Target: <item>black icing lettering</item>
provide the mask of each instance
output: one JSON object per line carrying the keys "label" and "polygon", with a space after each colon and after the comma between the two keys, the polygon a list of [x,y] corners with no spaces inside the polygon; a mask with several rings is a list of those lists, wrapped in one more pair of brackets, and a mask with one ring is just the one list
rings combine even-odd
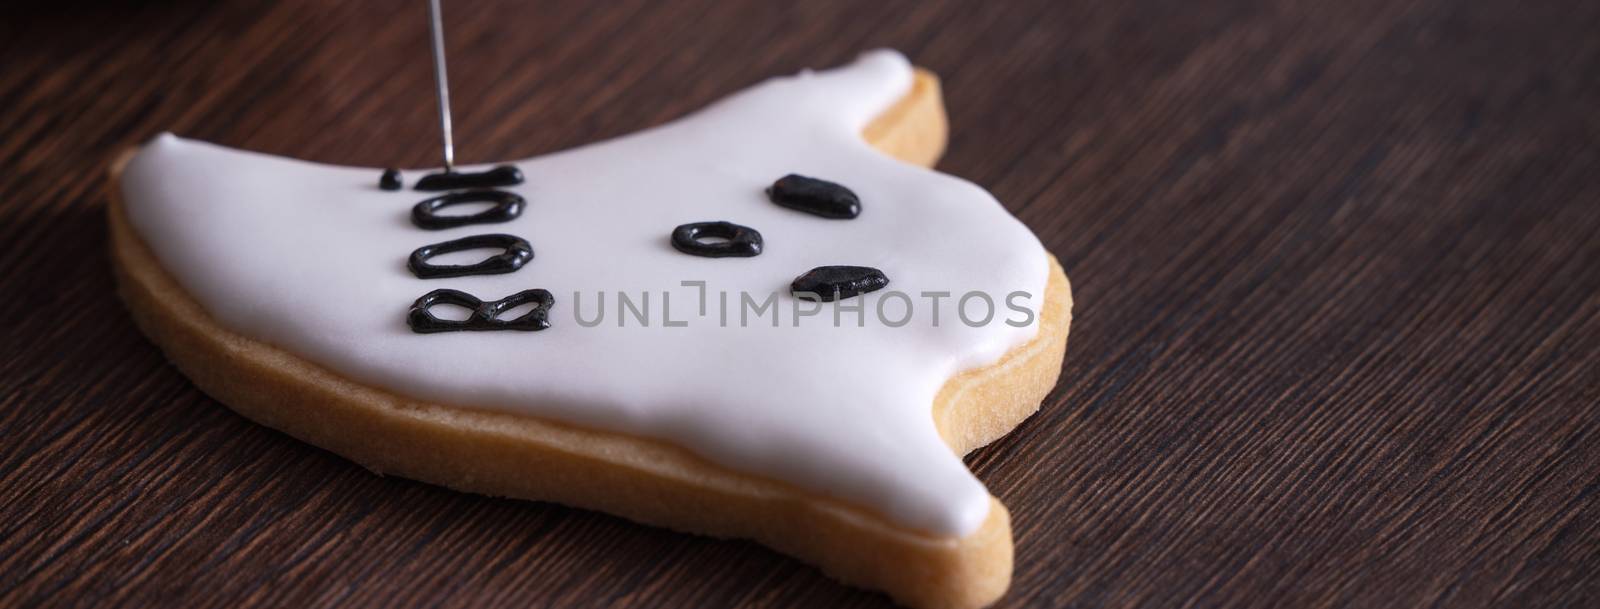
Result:
{"label": "black icing lettering", "polygon": [[[525,206],[525,200],[520,196],[510,192],[495,190],[467,190],[467,191],[447,193],[427,199],[415,205],[412,210],[412,222],[419,228],[435,230],[474,224],[507,222],[520,216]],[[455,205],[482,202],[494,203],[494,207],[475,214],[452,216],[437,214],[440,209]]]}
{"label": "black icing lettering", "polygon": [[822,266],[813,269],[797,277],[791,284],[791,292],[798,297],[814,297],[826,302],[852,297],[881,289],[889,284],[889,280],[883,272],[875,268],[858,266]]}
{"label": "black icing lettering", "polygon": [[[425,279],[510,273],[519,269],[535,256],[530,244],[525,240],[517,236],[505,234],[482,234],[423,246],[415,250],[409,257],[408,268],[419,278]],[[491,256],[477,263],[465,265],[431,265],[428,260],[438,255],[481,248],[502,248],[502,253]]]}
{"label": "black icing lettering", "polygon": [[428,174],[417,181],[413,188],[422,191],[434,191],[455,190],[469,188],[494,188],[521,184],[524,180],[523,174],[517,167],[509,165],[501,165],[491,169],[479,172],[459,172],[451,171]]}
{"label": "black icing lettering", "polygon": [[842,185],[824,180],[802,176],[795,174],[789,174],[776,181],[766,191],[770,200],[778,205],[826,218],[839,219],[853,219],[860,214],[860,201],[856,194]]}
{"label": "black icing lettering", "polygon": [[[524,290],[498,300],[485,302],[465,292],[451,289],[439,289],[430,292],[417,299],[411,306],[407,318],[408,325],[416,333],[435,333],[457,331],[495,331],[500,330],[537,331],[549,328],[548,313],[554,302],[552,294],[544,289]],[[433,315],[429,309],[440,304],[461,306],[473,310],[466,320],[444,320]],[[503,312],[530,303],[535,305],[532,310],[511,320],[501,320],[497,317]]]}
{"label": "black icing lettering", "polygon": [[400,190],[403,186],[402,176],[399,169],[389,168],[384,170],[379,181],[379,188],[383,190],[390,191]]}
{"label": "black icing lettering", "polygon": [[763,247],[763,241],[759,232],[751,228],[723,221],[716,222],[702,222],[679,225],[672,233],[671,240],[673,247],[681,252],[698,256],[718,258],[723,257],[752,257],[760,254]]}

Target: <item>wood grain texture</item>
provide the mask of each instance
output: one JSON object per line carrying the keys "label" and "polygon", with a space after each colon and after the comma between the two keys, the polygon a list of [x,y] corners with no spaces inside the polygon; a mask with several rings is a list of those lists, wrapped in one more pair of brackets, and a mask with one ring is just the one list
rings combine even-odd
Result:
{"label": "wood grain texture", "polygon": [[[1600,606],[1600,35],[1600,3],[1487,0],[782,3],[715,0],[542,3],[451,0],[447,8],[459,159],[478,162],[538,154],[655,125],[771,74],[843,61],[865,47],[896,46],[943,77],[953,136],[941,169],[984,185],[1040,235],[1072,275],[1078,307],[1063,381],[1037,417],[967,461],[1012,511],[1018,540],[1017,574],[1003,607]],[[684,536],[560,506],[481,498],[371,474],[329,454],[247,422],[198,392],[143,341],[115,299],[106,254],[100,174],[113,154],[160,131],[330,163],[417,166],[435,157],[424,13],[418,2],[63,2],[10,8],[0,21],[0,320],[0,605],[878,607],[886,598],[831,583],[811,569],[751,544]]]}

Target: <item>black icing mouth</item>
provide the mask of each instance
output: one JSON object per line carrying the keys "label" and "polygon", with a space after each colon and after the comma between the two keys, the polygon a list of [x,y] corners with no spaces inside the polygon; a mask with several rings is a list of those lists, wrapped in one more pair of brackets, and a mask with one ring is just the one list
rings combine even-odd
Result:
{"label": "black icing mouth", "polygon": [[718,258],[723,257],[751,257],[759,255],[763,248],[763,240],[761,234],[755,229],[725,221],[687,223],[676,227],[671,236],[672,246],[681,252],[697,256]]}

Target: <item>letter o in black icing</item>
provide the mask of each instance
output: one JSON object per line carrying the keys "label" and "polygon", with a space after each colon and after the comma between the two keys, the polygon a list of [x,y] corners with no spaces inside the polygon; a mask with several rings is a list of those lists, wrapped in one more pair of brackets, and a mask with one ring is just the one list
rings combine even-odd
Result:
{"label": "letter o in black icing", "polygon": [[[523,197],[507,191],[479,189],[444,194],[424,200],[413,207],[411,216],[414,226],[429,230],[438,230],[474,224],[507,222],[520,216],[526,203]],[[475,214],[455,216],[438,215],[438,210],[455,205],[482,202],[494,203],[494,207]]]}
{"label": "letter o in black icing", "polygon": [[[425,279],[510,273],[519,269],[535,256],[530,244],[525,240],[517,236],[505,234],[482,234],[423,246],[413,251],[408,260],[408,268],[419,278]],[[433,265],[427,261],[436,255],[481,248],[502,248],[502,253],[491,256],[477,263],[466,265]]]}

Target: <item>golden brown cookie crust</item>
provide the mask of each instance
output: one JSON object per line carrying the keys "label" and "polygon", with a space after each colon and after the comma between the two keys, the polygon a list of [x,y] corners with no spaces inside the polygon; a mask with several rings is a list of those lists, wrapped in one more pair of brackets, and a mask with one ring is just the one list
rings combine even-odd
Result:
{"label": "golden brown cookie crust", "polygon": [[[248,418],[355,461],[377,473],[398,475],[469,492],[553,502],[607,512],[645,523],[704,535],[750,539],[815,565],[840,581],[885,591],[904,605],[929,609],[981,607],[1002,596],[1010,581],[1013,551],[1008,511],[992,497],[990,514],[977,531],[963,538],[942,538],[898,527],[874,513],[776,481],[732,471],[662,441],[577,427],[543,419],[425,402],[356,383],[275,347],[222,328],[165,271],[126,220],[119,181],[126,154],[111,167],[109,218],[113,261],[121,295],[142,331],[202,390]],[[1039,334],[992,365],[951,377],[931,408],[942,437],[960,455],[1002,436],[1035,411],[1058,377],[1070,323],[1071,289],[1059,264],[1050,256],[1050,276],[1039,317]],[[918,69],[912,91],[864,129],[864,137],[882,152],[929,167],[943,152],[947,128],[936,76]]]}

